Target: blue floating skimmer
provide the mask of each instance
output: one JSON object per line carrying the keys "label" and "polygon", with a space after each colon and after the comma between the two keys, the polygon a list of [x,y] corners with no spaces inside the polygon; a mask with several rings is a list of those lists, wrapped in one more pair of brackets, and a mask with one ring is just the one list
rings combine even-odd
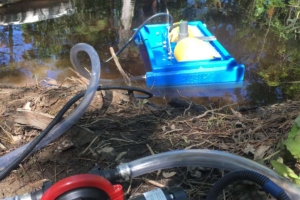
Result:
{"label": "blue floating skimmer", "polygon": [[[172,53],[177,43],[175,42],[169,42],[168,35],[168,30],[169,24],[155,24],[153,25],[147,25],[142,28],[136,38],[136,43],[141,44],[139,49],[146,66],[147,71],[146,74],[146,85],[153,87],[178,86],[189,85],[225,83],[236,83],[243,82],[245,69],[244,65],[236,62],[236,61],[219,42],[218,40],[209,41],[207,47],[210,52],[213,49],[216,53],[218,55],[211,59],[191,61],[178,62]],[[213,36],[203,23],[200,21],[195,21],[193,22],[189,22],[188,25],[197,27],[203,35],[205,37]]]}

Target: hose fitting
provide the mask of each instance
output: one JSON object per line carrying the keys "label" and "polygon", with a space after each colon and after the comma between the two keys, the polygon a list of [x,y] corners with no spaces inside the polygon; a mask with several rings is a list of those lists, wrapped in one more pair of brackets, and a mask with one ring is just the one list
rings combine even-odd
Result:
{"label": "hose fitting", "polygon": [[117,166],[116,170],[117,169],[120,176],[120,181],[123,182],[121,181],[126,181],[130,180],[131,176],[132,178],[131,174],[131,170],[128,164],[126,163],[124,164],[122,164],[118,166]]}

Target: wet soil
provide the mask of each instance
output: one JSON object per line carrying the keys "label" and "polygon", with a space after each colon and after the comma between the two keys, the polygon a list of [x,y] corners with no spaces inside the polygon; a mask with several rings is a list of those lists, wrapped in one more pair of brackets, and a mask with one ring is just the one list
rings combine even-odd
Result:
{"label": "wet soil", "polygon": [[[5,179],[0,182],[0,190],[4,197],[7,197],[39,189],[44,181],[49,180],[57,181],[69,176],[81,173],[87,173],[96,163],[103,169],[113,168],[119,164],[150,155],[177,149],[217,149],[237,154],[257,161],[268,166],[276,151],[278,142],[285,138],[295,119],[299,115],[300,105],[296,100],[254,109],[241,108],[236,104],[226,105],[219,107],[208,108],[182,99],[173,99],[164,106],[158,106],[148,101],[137,99],[132,99],[120,91],[98,91],[92,103],[81,119],[61,137],[25,160]],[[31,87],[15,87],[3,84],[0,90],[0,122],[1,156],[24,144],[31,140],[42,131],[68,100],[87,87],[82,84],[71,84],[44,88],[35,86]],[[224,170],[199,167],[193,168],[175,168],[151,173],[128,182],[122,183],[124,192],[128,196],[136,195],[160,186],[182,186],[190,199],[204,199],[214,182],[225,174]],[[247,183],[230,186],[223,194],[222,199],[265,199],[269,198],[265,193],[261,191],[254,184]],[[78,101],[65,116],[69,115],[79,102]],[[29,120],[36,116],[35,120]]]}

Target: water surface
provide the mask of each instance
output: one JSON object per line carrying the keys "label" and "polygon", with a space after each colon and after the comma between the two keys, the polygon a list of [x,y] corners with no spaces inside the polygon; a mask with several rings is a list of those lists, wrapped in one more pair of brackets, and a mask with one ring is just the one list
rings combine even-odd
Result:
{"label": "water surface", "polygon": [[[166,90],[158,92],[163,99],[173,96],[193,96],[195,102],[213,102],[221,99],[225,102],[250,102],[256,104],[262,104],[278,102],[284,98],[284,94],[279,87],[269,87],[257,74],[257,70],[283,61],[275,50],[286,43],[282,42],[278,36],[268,31],[267,27],[260,27],[256,25],[256,19],[252,18],[254,11],[252,0],[242,2],[233,0],[220,1],[221,5],[215,1],[197,0],[173,0],[143,1],[123,0],[98,0],[84,1],[76,0],[34,1],[24,0],[23,2],[0,8],[0,82],[21,85],[33,85],[46,78],[50,78],[62,81],[74,74],[70,70],[69,51],[74,44],[82,42],[92,45],[97,51],[102,61],[110,57],[109,47],[113,47],[117,51],[128,39],[133,34],[132,29],[139,25],[150,16],[158,12],[165,12],[167,8],[176,21],[185,20],[200,20],[206,24],[211,32],[217,37],[220,42],[232,55],[239,62],[246,66],[245,83],[243,88],[233,88],[229,91],[221,89],[216,85],[212,90],[193,88],[187,93],[184,87],[177,90]],[[137,45],[132,42],[120,56],[121,65],[130,76],[137,76],[145,74],[144,64],[139,53]],[[102,65],[102,78],[111,79],[117,79],[122,78],[115,66],[113,61]],[[88,57],[82,53],[81,59],[88,67]],[[166,18],[160,17],[152,23],[164,23]],[[137,85],[141,87],[146,87],[141,80]],[[289,47],[298,49],[297,42]]]}

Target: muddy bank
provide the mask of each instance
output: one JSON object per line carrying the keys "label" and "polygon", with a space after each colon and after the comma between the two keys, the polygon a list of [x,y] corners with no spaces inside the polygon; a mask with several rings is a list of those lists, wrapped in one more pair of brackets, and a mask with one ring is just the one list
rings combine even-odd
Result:
{"label": "muddy bank", "polygon": [[[6,197],[31,191],[39,188],[44,180],[52,180],[56,181],[71,175],[88,172],[97,163],[102,169],[112,168],[119,164],[153,154],[178,149],[217,149],[237,154],[252,159],[269,166],[269,161],[273,158],[278,142],[285,138],[300,110],[299,101],[291,101],[254,109],[240,109],[239,105],[235,104],[209,108],[182,100],[174,99],[164,106],[158,106],[148,101],[130,98],[120,91],[98,91],[89,109],[77,123],[59,139],[36,153],[27,159],[4,180],[0,182],[0,190]],[[66,102],[86,87],[84,84],[71,84],[67,85],[58,85],[46,88],[38,87],[0,87],[1,113],[0,122],[1,156],[30,141],[44,129]],[[200,199],[204,197],[214,182],[224,174],[222,170],[198,167],[200,168],[180,168],[164,170],[160,173],[152,173],[123,184],[125,192],[129,195],[134,195],[159,186],[170,186],[179,185],[184,188],[191,199]],[[230,188],[223,194],[232,199],[248,199],[267,198],[255,185],[248,184]],[[75,105],[66,115],[70,113],[77,106]]]}

